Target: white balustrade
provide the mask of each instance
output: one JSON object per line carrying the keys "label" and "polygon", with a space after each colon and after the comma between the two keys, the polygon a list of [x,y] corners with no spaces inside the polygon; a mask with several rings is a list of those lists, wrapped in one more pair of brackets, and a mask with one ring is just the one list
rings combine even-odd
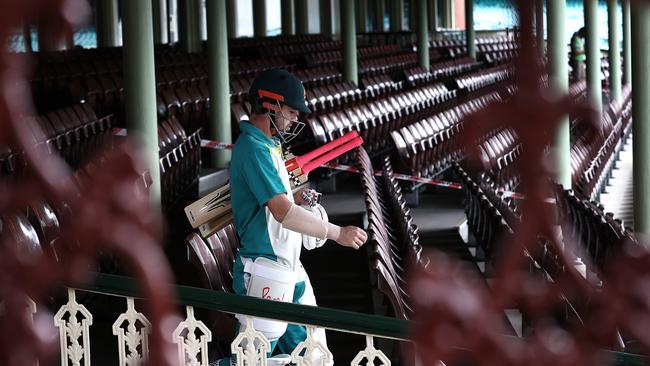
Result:
{"label": "white balustrade", "polygon": [[118,337],[119,361],[119,366],[131,366],[142,365],[148,360],[149,352],[149,334],[151,334],[151,324],[143,314],[135,310],[134,299],[128,296],[127,301],[127,310],[119,316],[112,326],[113,334]]}
{"label": "white balustrade", "polygon": [[91,313],[82,305],[76,302],[75,290],[68,288],[68,303],[61,307],[54,317],[54,323],[59,329],[61,353],[61,366],[67,365],[80,366],[90,366],[90,347],[89,328],[93,321]]}
{"label": "white balustrade", "polygon": [[179,361],[179,365],[198,366],[208,366],[208,344],[212,339],[212,334],[205,324],[194,317],[194,309],[190,306],[186,307],[187,316],[186,320],[182,321],[173,332],[173,342],[177,344]]}

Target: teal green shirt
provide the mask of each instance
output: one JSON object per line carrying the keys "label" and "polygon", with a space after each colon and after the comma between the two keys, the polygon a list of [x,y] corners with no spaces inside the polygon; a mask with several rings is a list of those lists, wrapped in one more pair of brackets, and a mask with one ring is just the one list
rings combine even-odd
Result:
{"label": "teal green shirt", "polygon": [[269,200],[278,194],[287,193],[284,185],[276,169],[272,154],[280,149],[279,144],[267,136],[259,129],[247,121],[240,121],[241,133],[233,148],[230,172],[231,200],[234,222],[241,243],[240,254],[245,257],[251,257],[264,256],[270,259],[277,259],[273,251],[267,228],[266,205]]}
{"label": "teal green shirt", "polygon": [[302,245],[302,235],[283,227],[272,215],[266,205],[269,200],[279,194],[285,194],[290,202],[294,203],[289,177],[282,155],[282,150],[278,140],[270,138],[248,121],[240,121],[241,134],[233,149],[230,173],[231,200],[234,223],[240,239],[240,252],[234,268],[235,272],[241,269],[241,257],[253,259],[262,256],[276,261],[294,271],[300,268],[300,253]]}

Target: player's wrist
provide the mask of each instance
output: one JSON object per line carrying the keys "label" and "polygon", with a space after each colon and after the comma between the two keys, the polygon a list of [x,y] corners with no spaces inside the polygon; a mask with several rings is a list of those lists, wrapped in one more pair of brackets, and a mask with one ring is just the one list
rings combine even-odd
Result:
{"label": "player's wrist", "polygon": [[327,233],[326,238],[331,240],[338,241],[339,238],[341,233],[341,227],[337,225],[328,222],[326,225],[327,225]]}

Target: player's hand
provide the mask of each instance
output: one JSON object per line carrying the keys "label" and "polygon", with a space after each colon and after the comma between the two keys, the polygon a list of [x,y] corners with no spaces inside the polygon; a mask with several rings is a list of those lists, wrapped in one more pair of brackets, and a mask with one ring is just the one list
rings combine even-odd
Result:
{"label": "player's hand", "polygon": [[367,233],[363,230],[357,227],[353,226],[347,226],[342,228],[338,239],[336,240],[338,244],[355,249],[359,249],[367,240]]}

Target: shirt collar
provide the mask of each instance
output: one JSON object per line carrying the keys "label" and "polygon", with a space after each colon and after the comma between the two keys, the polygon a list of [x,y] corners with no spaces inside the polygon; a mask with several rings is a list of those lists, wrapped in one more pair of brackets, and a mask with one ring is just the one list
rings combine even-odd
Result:
{"label": "shirt collar", "polygon": [[250,136],[259,141],[268,145],[279,145],[279,141],[276,137],[270,138],[266,135],[258,128],[248,121],[243,119],[239,124],[241,132]]}

